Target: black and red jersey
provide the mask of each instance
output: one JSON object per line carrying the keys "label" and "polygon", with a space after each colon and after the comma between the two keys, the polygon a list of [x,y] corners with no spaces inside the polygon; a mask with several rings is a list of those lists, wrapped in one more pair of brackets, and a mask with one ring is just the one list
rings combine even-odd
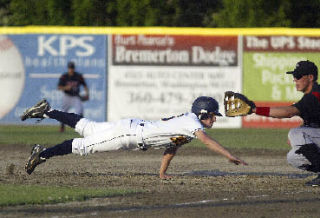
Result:
{"label": "black and red jersey", "polygon": [[299,115],[304,121],[304,125],[307,126],[311,127],[320,128],[320,85],[316,83],[314,83],[312,90],[310,93],[304,95],[301,100],[293,105],[294,106],[300,111],[300,115]]}
{"label": "black and red jersey", "polygon": [[81,85],[86,86],[86,83],[83,77],[80,73],[74,72],[74,73],[71,77],[68,73],[64,73],[60,78],[59,81],[58,86],[64,86],[69,85],[71,86],[71,90],[69,90],[63,91],[67,94],[71,96],[78,96],[80,91],[80,87]]}

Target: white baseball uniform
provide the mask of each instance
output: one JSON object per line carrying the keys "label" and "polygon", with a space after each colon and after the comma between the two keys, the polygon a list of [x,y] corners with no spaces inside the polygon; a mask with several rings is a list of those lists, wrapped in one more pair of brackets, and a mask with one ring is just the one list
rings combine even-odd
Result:
{"label": "white baseball uniform", "polygon": [[72,153],[83,155],[86,155],[91,153],[115,150],[124,149],[147,149],[151,147],[156,148],[166,148],[174,146],[180,146],[189,142],[196,137],[195,132],[199,130],[204,130],[204,128],[200,121],[194,113],[186,113],[178,116],[156,121],[146,121],[134,118],[125,119],[115,122],[96,122],[83,118],[79,120],[75,127],[75,131],[79,133],[84,138],[77,138],[72,141]]}

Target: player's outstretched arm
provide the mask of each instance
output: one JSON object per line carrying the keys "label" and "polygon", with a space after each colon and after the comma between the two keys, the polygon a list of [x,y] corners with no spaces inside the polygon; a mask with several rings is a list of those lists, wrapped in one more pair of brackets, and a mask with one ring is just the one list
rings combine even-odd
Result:
{"label": "player's outstretched arm", "polygon": [[167,176],[166,172],[171,161],[175,155],[178,148],[176,147],[172,147],[174,148],[169,148],[165,150],[162,160],[160,169],[159,176],[162,179],[169,179],[172,177],[168,175]]}
{"label": "player's outstretched arm", "polygon": [[277,118],[290,118],[292,117],[300,114],[300,112],[297,107],[293,106],[271,107],[257,107],[254,102],[250,100],[244,95],[240,93],[236,93],[231,91],[226,91],[225,94],[224,100],[225,112],[226,116],[232,117],[239,116],[245,116],[249,114],[254,113],[258,115]]}
{"label": "player's outstretched arm", "polygon": [[226,149],[216,141],[206,134],[204,131],[200,130],[195,133],[195,134],[200,141],[206,145],[209,149],[226,157],[231,162],[237,165],[239,164],[248,165],[246,162],[234,156]]}
{"label": "player's outstretched arm", "polygon": [[299,110],[296,107],[292,106],[284,106],[280,107],[257,107],[252,110],[252,112],[257,114],[258,115],[267,116],[277,118],[290,118],[292,117],[300,114]]}

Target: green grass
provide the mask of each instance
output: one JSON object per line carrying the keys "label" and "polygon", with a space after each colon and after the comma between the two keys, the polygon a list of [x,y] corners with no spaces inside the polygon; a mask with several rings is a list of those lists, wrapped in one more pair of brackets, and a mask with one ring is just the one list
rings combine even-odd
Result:
{"label": "green grass", "polygon": [[[206,131],[207,133],[226,147],[241,149],[256,149],[279,150],[288,150],[287,139],[288,129],[211,129]],[[7,126],[0,126],[0,144],[17,144],[30,145],[38,143],[45,145],[54,145],[62,142],[62,141],[80,136],[69,127],[65,133],[58,132],[58,126],[42,126],[38,125],[26,126],[15,126],[9,125]],[[186,146],[204,146],[199,141],[195,140]]]}
{"label": "green grass", "polygon": [[[213,129],[207,130],[208,135],[209,135],[226,147],[230,148],[243,149],[252,149],[275,150],[289,150],[289,147],[287,143],[287,139],[288,129],[248,129],[245,128],[241,129]],[[193,140],[189,146],[202,146],[202,144],[197,140]]]}
{"label": "green grass", "polygon": [[72,187],[61,187],[49,186],[27,185],[18,185],[4,184],[0,184],[0,206],[9,206],[31,204],[40,204],[57,203],[61,203],[71,201],[82,201],[86,200],[90,198],[99,197],[104,197],[121,196],[129,194],[141,192],[142,191],[128,190],[112,189],[102,188],[100,189]]}
{"label": "green grass", "polygon": [[0,144],[16,144],[31,145],[35,144],[54,145],[60,143],[65,140],[77,137],[81,137],[70,128],[66,128],[66,132],[60,134],[58,126],[44,126],[38,125],[22,126],[8,125],[0,126]]}

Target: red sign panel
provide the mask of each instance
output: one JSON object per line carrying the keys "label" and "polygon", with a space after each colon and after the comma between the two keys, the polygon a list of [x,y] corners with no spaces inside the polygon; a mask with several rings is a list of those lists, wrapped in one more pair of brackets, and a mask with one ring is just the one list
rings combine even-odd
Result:
{"label": "red sign panel", "polygon": [[174,35],[112,35],[112,65],[139,65],[172,66],[238,66],[238,36],[196,36]]}

